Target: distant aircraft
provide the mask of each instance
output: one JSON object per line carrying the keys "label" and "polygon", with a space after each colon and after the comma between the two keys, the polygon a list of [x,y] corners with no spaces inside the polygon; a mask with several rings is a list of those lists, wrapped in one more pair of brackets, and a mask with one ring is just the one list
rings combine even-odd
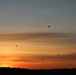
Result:
{"label": "distant aircraft", "polygon": [[44,61],[44,59],[41,60]]}
{"label": "distant aircraft", "polygon": [[59,54],[58,55],[59,57]]}
{"label": "distant aircraft", "polygon": [[49,30],[50,33],[50,26],[48,26]]}
{"label": "distant aircraft", "polygon": [[47,27],[50,28],[50,26]]}
{"label": "distant aircraft", "polygon": [[17,45],[16,46],[17,48]]}

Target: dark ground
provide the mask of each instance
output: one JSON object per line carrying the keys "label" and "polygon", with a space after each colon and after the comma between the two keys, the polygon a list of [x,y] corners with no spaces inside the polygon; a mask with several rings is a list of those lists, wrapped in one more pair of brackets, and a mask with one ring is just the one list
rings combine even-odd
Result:
{"label": "dark ground", "polygon": [[39,69],[41,70],[35,69],[27,69],[15,68],[11,68],[7,67],[9,68],[0,68],[0,75],[76,75],[76,68],[68,69]]}

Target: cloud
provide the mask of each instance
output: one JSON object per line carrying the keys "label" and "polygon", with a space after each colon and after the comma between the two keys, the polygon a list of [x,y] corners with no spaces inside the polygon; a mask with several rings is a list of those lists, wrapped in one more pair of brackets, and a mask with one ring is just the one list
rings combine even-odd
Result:
{"label": "cloud", "polygon": [[41,58],[46,59],[50,59],[51,61],[51,59],[55,60],[53,59],[57,60],[55,59],[62,60],[75,60],[76,62],[76,53],[73,53],[69,54],[59,54],[59,57],[57,53],[57,55],[43,55],[33,56],[36,58],[40,59]]}
{"label": "cloud", "polygon": [[75,60],[76,62],[76,53],[72,53],[70,54],[66,54],[61,56],[62,59],[73,60]]}
{"label": "cloud", "polygon": [[55,60],[59,61],[57,60],[62,61],[76,61],[76,53],[73,53],[69,54],[60,54],[59,56],[57,55],[39,55],[25,56],[0,56],[0,59],[6,59],[7,61],[20,62],[41,62],[42,60],[43,59],[47,61],[57,61]]}
{"label": "cloud", "polygon": [[12,34],[0,34],[0,42],[13,41],[22,41],[29,42],[37,44],[54,44],[52,43],[57,44],[76,44],[76,34],[64,33],[14,33]]}
{"label": "cloud", "polygon": [[76,53],[72,53],[70,54],[64,54],[62,55],[61,53],[58,57],[58,55],[39,55],[27,56],[29,57],[25,56],[19,56],[21,57],[17,56],[0,56],[0,59],[7,59],[8,61],[19,62],[40,62],[42,59],[47,60],[58,60],[65,61],[63,60],[70,61],[76,61]]}
{"label": "cloud", "polygon": [[7,55],[9,56],[4,55],[0,55],[0,60],[3,61],[7,61],[11,62],[9,61],[16,62],[39,62],[39,60],[35,60],[37,59],[35,57],[27,56],[11,56]]}
{"label": "cloud", "polygon": [[58,61],[56,60],[63,61],[76,61],[76,53],[71,53],[73,54],[66,54],[58,56],[59,55],[39,55],[31,56],[26,58],[25,56],[23,57],[18,57],[18,59],[14,59],[11,61],[18,62],[41,62],[43,58],[44,60],[49,62],[50,61]]}

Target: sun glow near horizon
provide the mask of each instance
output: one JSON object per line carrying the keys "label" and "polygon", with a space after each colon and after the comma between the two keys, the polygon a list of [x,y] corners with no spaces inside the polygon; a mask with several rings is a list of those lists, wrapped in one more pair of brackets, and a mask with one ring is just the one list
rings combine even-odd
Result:
{"label": "sun glow near horizon", "polygon": [[10,66],[6,64],[2,64],[1,66],[0,64],[0,67],[10,67]]}
{"label": "sun glow near horizon", "polygon": [[[23,34],[15,34],[17,35],[13,34],[13,36],[11,33],[11,38],[9,34],[8,36],[7,34],[3,36],[4,35],[0,35],[1,36],[0,39],[0,67],[12,67],[27,68],[35,69],[37,68],[41,69],[50,68],[64,68],[62,67],[66,68],[65,67],[69,68],[72,67],[76,67],[75,64],[76,66],[76,41],[75,43],[76,39],[74,35],[74,37],[67,36],[69,35],[65,36],[64,34],[57,34],[59,33],[53,34],[53,32],[51,36],[51,34],[45,34],[47,33],[43,34],[44,33],[40,34],[27,34],[29,35]],[[61,36],[63,35],[64,37]],[[16,46],[17,44],[17,48]],[[59,53],[59,57],[58,55]],[[43,59],[45,60],[42,60]]]}

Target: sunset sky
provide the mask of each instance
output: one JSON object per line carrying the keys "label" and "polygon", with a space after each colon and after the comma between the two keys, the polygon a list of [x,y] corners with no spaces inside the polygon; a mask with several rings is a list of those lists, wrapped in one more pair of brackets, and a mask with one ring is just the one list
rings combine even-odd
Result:
{"label": "sunset sky", "polygon": [[[34,69],[41,69],[58,68],[76,68],[76,0],[0,0],[0,67],[16,67]],[[47,27],[50,26],[49,28]],[[17,48],[16,46],[17,44]]]}

